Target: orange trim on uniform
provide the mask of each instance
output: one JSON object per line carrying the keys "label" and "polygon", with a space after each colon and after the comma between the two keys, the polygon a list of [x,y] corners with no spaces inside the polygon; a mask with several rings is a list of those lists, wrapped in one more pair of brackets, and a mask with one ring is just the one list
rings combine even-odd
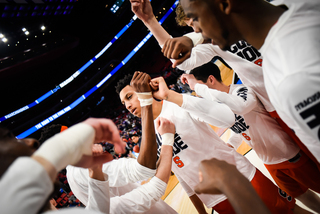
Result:
{"label": "orange trim on uniform", "polygon": [[66,126],[61,126],[61,128],[60,133],[66,130],[67,129],[69,128]]}
{"label": "orange trim on uniform", "polygon": [[291,161],[287,161],[277,164],[270,165],[264,164],[279,187],[290,195],[296,197],[301,195],[306,192],[308,188],[320,193],[320,172],[315,163],[301,150],[300,151],[295,161],[289,162]]}
{"label": "orange trim on uniform", "polygon": [[270,112],[268,113],[272,116],[271,117],[275,118],[275,119],[282,128],[292,139],[306,155],[316,164],[319,170],[320,170],[320,164],[317,160],[308,149],[300,140],[295,134],[282,120],[279,116],[276,111],[272,111],[274,112]]}
{"label": "orange trim on uniform", "polygon": [[[293,214],[293,209],[295,205],[295,199],[288,195],[282,191],[276,186],[265,176],[257,169],[253,179],[252,178],[251,183],[254,188],[271,213],[278,213],[285,214],[289,213]],[[212,208],[220,214],[236,214],[230,203],[227,198]]]}

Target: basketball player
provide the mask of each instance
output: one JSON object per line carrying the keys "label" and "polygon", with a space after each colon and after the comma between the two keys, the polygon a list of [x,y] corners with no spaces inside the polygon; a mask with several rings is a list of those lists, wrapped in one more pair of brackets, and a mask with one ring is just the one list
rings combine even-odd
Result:
{"label": "basketball player", "polygon": [[320,50],[317,48],[320,41],[317,35],[320,33],[320,5],[319,1],[314,0],[300,1],[289,1],[285,0],[279,1],[274,1],[274,5],[262,0],[249,0],[238,2],[232,0],[226,1],[218,0],[214,1],[198,0],[194,1],[188,0],[182,0],[181,4],[188,18],[193,18],[194,24],[198,24],[199,28],[203,35],[212,39],[212,42],[217,45],[223,50],[227,50],[233,43],[241,39],[245,40],[261,51],[264,61],[262,65],[265,84],[270,100],[280,117],[288,126],[294,130],[296,134],[307,147],[314,156],[320,161],[320,143],[318,111],[320,103],[319,89],[320,77],[319,73],[320,61]]}
{"label": "basketball player", "polygon": [[[254,90],[255,93],[271,116],[274,117],[283,129],[308,156],[315,162],[320,170],[320,165],[318,161],[305,145],[299,140],[295,134],[279,117],[274,107],[271,103],[264,84],[263,72],[261,67],[262,63],[262,56],[255,48],[243,41],[239,41],[232,45],[227,52],[222,50],[216,45],[210,44],[199,44],[203,42],[203,35],[200,33],[190,33],[178,38],[170,38],[170,35],[157,22],[152,11],[151,5],[149,1],[144,1],[134,0],[132,3],[132,10],[144,23],[154,35],[162,49],[164,55],[173,61],[173,67],[177,66],[179,69],[187,71],[199,66],[210,61],[213,57],[218,56],[222,57],[233,69],[238,75],[243,83]],[[184,12],[180,4],[179,4],[176,11],[177,15],[176,19],[179,24],[184,23],[189,25],[197,32],[202,32],[198,25],[197,21],[193,22],[193,19],[187,17]],[[194,47],[194,49],[192,45],[198,45]]]}
{"label": "basketball player", "polygon": [[[194,188],[198,182],[198,167],[201,160],[215,158],[224,160],[236,166],[239,171],[248,179],[249,179],[262,199],[273,213],[282,212],[291,212],[294,206],[294,201],[289,202],[287,198],[283,198],[279,195],[277,187],[260,172],[245,158],[224,143],[211,128],[207,123],[221,127],[226,127],[234,125],[234,116],[230,109],[225,105],[217,102],[212,106],[209,101],[199,98],[186,95],[182,95],[168,89],[163,78],[157,78],[151,80],[152,87],[158,90],[152,94],[155,98],[163,100],[163,102],[153,101],[153,114],[154,120],[159,116],[169,119],[175,124],[176,132],[173,153],[173,157],[172,170],[192,201],[198,202],[194,205],[201,214],[204,209],[199,204],[198,197],[207,207],[211,207],[220,213],[233,213],[233,210],[225,195],[195,195]],[[130,84],[131,77],[127,76],[119,81],[116,88],[122,102],[131,113],[136,116],[141,116],[141,107],[137,96]],[[158,153],[160,153],[161,142],[161,138],[157,133],[157,141],[159,145]]]}
{"label": "basketball player", "polygon": [[[166,189],[166,180],[157,179],[153,179],[151,187],[153,191],[146,194],[141,192],[144,188],[136,189],[141,186],[135,182],[147,179],[155,175],[156,171],[157,151],[157,147],[156,138],[154,130],[153,111],[153,104],[142,98],[141,102],[145,101],[139,111],[141,117],[142,129],[142,136],[140,152],[137,159],[129,158],[123,158],[115,160],[93,169],[87,170],[82,168],[70,166],[67,167],[67,178],[71,189],[74,194],[86,207],[92,203],[91,208],[98,209],[100,204],[90,200],[92,193],[92,185],[99,193],[99,185],[96,183],[102,183],[101,190],[108,191],[109,186],[110,194],[113,199],[113,205],[111,202],[110,209],[111,213],[162,213],[177,213],[172,208],[163,201],[158,199],[162,196],[161,193]],[[143,78],[133,78],[131,82],[133,92],[139,94],[143,97],[145,93],[152,93],[149,84],[144,84],[144,78],[150,81],[150,75],[144,75]],[[135,196],[140,193],[140,196]]]}
{"label": "basketball player", "polygon": [[[112,155],[108,154],[94,157],[91,154],[91,147],[94,142],[98,141],[108,141],[114,144],[117,152],[124,152],[124,147],[120,140],[120,136],[116,127],[111,120],[90,118],[83,122],[78,124],[46,141],[35,153],[19,140],[16,139],[13,134],[1,128],[0,130],[1,158],[0,177],[1,175],[0,188],[1,192],[6,195],[0,199],[1,213],[14,213],[18,214],[29,213],[37,213],[47,211],[41,208],[46,201],[53,190],[53,183],[56,179],[57,173],[68,164],[75,165],[81,167],[93,167],[108,161],[112,160]],[[62,213],[96,213],[94,212],[86,212],[79,208],[77,209],[67,209]]]}
{"label": "basketball player", "polygon": [[[320,212],[320,198],[308,188],[320,193],[320,186],[318,181],[320,180],[320,172],[314,162],[306,156],[292,140],[282,129],[279,125],[268,113],[256,97],[252,89],[243,85],[233,85],[227,86],[222,82],[219,68],[214,64],[210,62],[190,71],[190,75],[184,73],[181,78],[183,83],[188,83],[191,88],[195,90],[197,94],[208,100],[221,102],[229,106],[236,116],[236,122],[230,129],[235,133],[241,136],[256,152],[280,188],[293,197],[297,198],[307,206],[317,212]],[[235,149],[240,145],[235,145]]]}

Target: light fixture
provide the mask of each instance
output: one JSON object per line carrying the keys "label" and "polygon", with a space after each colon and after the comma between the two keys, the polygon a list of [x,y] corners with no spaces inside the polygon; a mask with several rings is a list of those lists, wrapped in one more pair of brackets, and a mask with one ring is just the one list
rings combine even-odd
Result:
{"label": "light fixture", "polygon": [[25,32],[26,30],[26,28],[22,28],[22,31]]}
{"label": "light fixture", "polygon": [[45,26],[41,26],[41,30],[45,30],[47,28]]}
{"label": "light fixture", "polygon": [[5,38],[2,38],[2,41],[5,43],[8,41],[7,38],[3,37]]}
{"label": "light fixture", "polygon": [[1,32],[0,37],[0,38],[4,38],[4,36]]}
{"label": "light fixture", "polygon": [[25,35],[29,35],[29,31],[25,31]]}

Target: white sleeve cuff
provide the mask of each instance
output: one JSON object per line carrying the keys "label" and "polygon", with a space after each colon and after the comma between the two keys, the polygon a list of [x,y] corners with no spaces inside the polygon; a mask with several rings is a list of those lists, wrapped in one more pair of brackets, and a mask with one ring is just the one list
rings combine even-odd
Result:
{"label": "white sleeve cuff", "polygon": [[189,33],[182,36],[185,36],[191,39],[193,43],[194,47],[195,46],[199,44],[202,44],[204,40],[202,34],[200,33],[190,32],[192,33]]}

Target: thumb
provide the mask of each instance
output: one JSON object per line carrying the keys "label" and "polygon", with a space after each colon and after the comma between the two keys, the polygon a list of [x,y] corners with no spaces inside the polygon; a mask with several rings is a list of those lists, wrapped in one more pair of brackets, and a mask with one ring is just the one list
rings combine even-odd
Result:
{"label": "thumb", "polygon": [[198,194],[204,193],[204,189],[203,185],[204,187],[203,182],[201,182],[197,184],[194,188],[195,193]]}

